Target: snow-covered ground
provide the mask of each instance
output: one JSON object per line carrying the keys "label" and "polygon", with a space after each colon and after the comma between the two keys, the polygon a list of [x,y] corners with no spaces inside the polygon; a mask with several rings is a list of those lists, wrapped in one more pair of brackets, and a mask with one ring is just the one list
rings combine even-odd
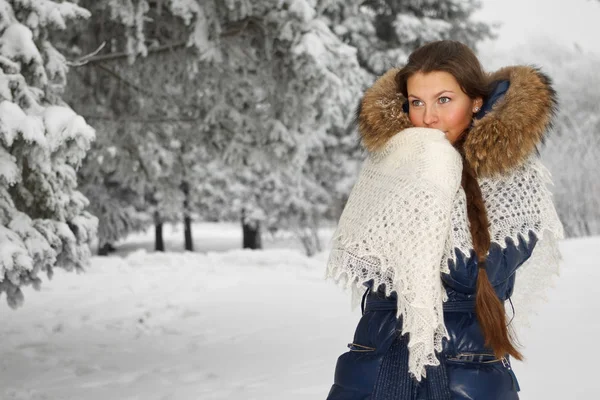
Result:
{"label": "snow-covered ground", "polygon": [[[326,253],[308,259],[289,239],[267,242],[265,251],[257,252],[236,250],[241,240],[237,225],[197,225],[195,233],[200,250],[219,250],[206,253],[185,253],[173,245],[171,253],[159,254],[133,248],[152,248],[152,238],[146,234],[132,237],[120,247],[120,254],[105,258],[94,258],[88,273],[80,275],[57,271],[53,280],[44,284],[40,293],[27,289],[24,307],[15,311],[0,303],[0,399],[97,400],[117,400],[324,399],[332,381],[335,362],[351,339],[360,311],[350,311],[348,295],[322,277]],[[596,377],[597,343],[600,333],[600,302],[596,297],[600,280],[600,237],[563,241],[564,266],[561,277],[550,293],[550,300],[531,321],[532,326],[520,335],[527,361],[515,364],[524,400],[553,399],[600,399],[600,380]],[[167,246],[180,238],[179,231],[167,232]]]}

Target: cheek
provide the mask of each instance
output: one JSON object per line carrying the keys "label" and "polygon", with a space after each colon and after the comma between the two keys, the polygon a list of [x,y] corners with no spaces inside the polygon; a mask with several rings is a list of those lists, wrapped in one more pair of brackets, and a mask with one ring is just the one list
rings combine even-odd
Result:
{"label": "cheek", "polygon": [[462,107],[457,109],[453,110],[446,114],[444,120],[447,130],[454,131],[453,133],[459,134],[463,132],[470,124],[472,117],[470,110]]}
{"label": "cheek", "polygon": [[423,118],[418,116],[418,113],[415,111],[411,109],[410,109],[408,114],[410,121],[414,127],[424,127],[423,120]]}

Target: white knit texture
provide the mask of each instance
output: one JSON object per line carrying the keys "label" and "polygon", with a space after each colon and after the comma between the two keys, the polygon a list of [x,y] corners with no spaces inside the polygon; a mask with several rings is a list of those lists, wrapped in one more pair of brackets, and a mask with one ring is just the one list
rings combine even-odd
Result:
{"label": "white knit texture", "polygon": [[[528,240],[529,232],[533,232],[539,239],[549,239],[555,241],[563,238],[563,228],[556,211],[548,185],[552,183],[549,171],[543,165],[538,156],[534,154],[521,166],[507,174],[478,180],[484,201],[490,225],[491,241],[506,247],[506,239],[509,238],[518,243],[519,235]],[[452,218],[452,235],[446,249],[445,255],[449,258],[454,259],[454,253],[451,249],[457,248],[468,255],[472,245],[466,209],[466,200],[464,192],[461,187],[457,196],[454,201],[454,208]]]}
{"label": "white knit texture", "polygon": [[491,225],[492,241],[505,246],[505,238],[510,238],[517,244],[520,235],[527,240],[529,232],[533,232],[538,241],[530,258],[518,269],[512,298],[516,313],[513,323],[517,328],[528,324],[528,317],[546,297],[546,289],[553,284],[553,278],[558,276],[561,259],[558,245],[558,241],[564,238],[563,228],[552,200],[552,195],[548,186],[552,184],[550,172],[544,166],[538,156],[534,154],[524,165],[505,177],[498,179],[483,179],[481,185]]}
{"label": "white knit texture", "polygon": [[[403,316],[402,334],[409,333],[409,372],[418,380],[426,376],[425,365],[439,365],[435,352],[441,351],[442,338],[447,335],[443,317],[443,304],[446,294],[442,286],[440,272],[449,272],[448,259],[455,259],[455,248],[468,255],[473,247],[466,210],[465,194],[460,185],[462,170],[461,157],[440,131],[426,128],[409,128],[394,136],[381,151],[371,153],[365,162],[343,212],[332,240],[332,250],[328,261],[326,275],[354,292],[353,297],[358,298],[358,291],[364,291],[363,283],[373,279],[375,288],[384,283],[387,296],[394,290],[398,297],[398,317]],[[546,185],[550,180],[548,172],[535,155],[529,161],[508,175],[479,180],[491,225],[491,239],[506,248],[506,237],[517,241],[527,239],[531,230],[540,240],[532,256],[521,269],[533,279],[547,282],[552,274],[558,270],[557,240],[562,238],[562,228]],[[513,298],[518,299],[517,289],[522,287],[538,292],[543,289],[527,278],[525,284],[517,284]]]}
{"label": "white knit texture", "polygon": [[440,269],[448,264],[441,264],[445,244],[450,234],[451,211],[460,183],[462,167],[461,157],[447,140],[441,131],[423,128],[410,128],[393,137],[381,151],[370,154],[351,193],[334,235],[327,274],[347,287],[354,285],[360,287],[366,281],[373,279],[375,288],[384,283],[388,296],[394,289],[398,296],[398,315],[403,317],[403,333],[409,333],[409,370],[418,380],[425,377],[425,365],[440,365],[434,351],[441,351],[443,337],[448,335],[443,320],[443,299],[446,292],[441,288]]}

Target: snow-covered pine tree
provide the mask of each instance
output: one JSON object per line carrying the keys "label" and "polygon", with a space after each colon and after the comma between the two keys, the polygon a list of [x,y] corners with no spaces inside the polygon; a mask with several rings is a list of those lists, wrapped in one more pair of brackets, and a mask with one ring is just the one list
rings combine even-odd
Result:
{"label": "snow-covered pine tree", "polygon": [[[134,157],[123,148],[110,143],[106,143],[105,136],[97,134],[99,140],[94,143],[78,173],[81,190],[90,200],[89,211],[99,218],[98,231],[98,254],[107,255],[117,241],[131,232],[142,230],[152,223],[148,215],[145,211],[145,204],[143,196],[144,174],[141,160]],[[115,126],[115,130],[124,136],[128,134]]]}
{"label": "snow-covered pine tree", "polygon": [[[81,114],[86,115],[97,130],[98,140],[85,162],[81,173],[84,193],[89,194],[92,209],[99,218],[99,243],[113,243],[135,230],[141,230],[155,223],[159,235],[163,223],[181,219],[181,205],[184,200],[176,174],[178,158],[177,150],[172,149],[173,133],[178,121],[171,121],[171,115],[181,110],[184,97],[177,92],[185,83],[180,76],[186,73],[185,49],[181,42],[186,36],[186,28],[182,21],[160,12],[161,2],[150,5],[143,1],[126,2],[104,1],[82,1],[93,13],[87,30],[70,39],[84,52],[92,51],[104,42],[108,44],[100,56],[89,58],[85,64],[71,72],[67,96]],[[169,51],[160,50],[147,57],[136,57],[147,43],[145,37],[156,46],[170,45]],[[138,31],[140,19],[148,18],[154,24],[140,25],[151,32]]]}
{"label": "snow-covered pine tree", "polygon": [[347,43],[357,48],[359,61],[362,68],[375,76],[380,75],[388,69],[404,62],[411,51],[427,42],[445,39],[452,39],[461,41],[475,49],[478,42],[494,36],[492,29],[488,24],[473,19],[472,14],[482,6],[479,0],[321,0],[318,7],[328,18],[331,29]]}
{"label": "snow-covered pine tree", "polygon": [[[98,2],[94,7],[113,7],[110,16],[112,21],[118,21],[121,30],[110,29],[111,33],[122,32],[126,39],[115,41],[122,44],[110,52],[124,52],[136,61],[127,68],[121,63],[116,67],[112,57],[109,66],[126,85],[143,95],[125,97],[137,99],[132,106],[119,108],[122,124],[134,118],[157,131],[170,132],[159,145],[172,151],[168,144],[174,140],[186,144],[183,158],[193,163],[178,167],[181,172],[194,171],[193,160],[211,163],[200,152],[225,161],[229,165],[254,173],[257,181],[268,179],[263,172],[281,168],[286,176],[296,176],[290,188],[280,188],[293,196],[319,185],[301,176],[310,158],[328,158],[327,150],[339,148],[338,141],[342,139],[360,91],[366,82],[366,75],[357,64],[355,51],[334,35],[314,8],[314,2],[302,0],[251,2],[237,0],[228,2],[219,1],[131,2],[126,7],[112,2]],[[157,36],[155,32],[181,31],[189,23],[188,49],[181,52],[180,37],[167,39]],[[322,209],[329,199],[314,203],[305,199],[299,202],[305,208]],[[298,211],[283,204],[281,215],[289,213],[291,219],[302,220],[292,215]],[[150,140],[138,131],[139,145]],[[170,63],[174,59],[181,68],[174,73]],[[108,134],[112,142],[119,147],[120,138]],[[110,31],[100,25],[93,34]],[[87,115],[101,110],[102,106],[82,113]],[[189,185],[192,193],[200,185]],[[189,173],[185,179],[196,181]],[[167,97],[174,101],[158,101]],[[93,104],[77,100],[77,104]],[[298,184],[306,186],[301,190],[297,189]],[[168,51],[161,50],[170,44]],[[245,215],[261,215],[254,212]]]}
{"label": "snow-covered pine tree", "polygon": [[23,303],[22,286],[31,284],[37,289],[41,283],[39,273],[43,271],[51,276],[54,267],[80,271],[89,262],[90,252],[89,245],[95,234],[97,219],[84,210],[89,201],[77,190],[76,171],[94,139],[94,130],[61,99],[68,67],[67,59],[55,48],[59,43],[54,34],[65,29],[68,21],[89,18],[89,12],[69,1],[57,2],[46,0],[0,0],[0,260],[0,294],[4,292],[11,307],[16,308]]}
{"label": "snow-covered pine tree", "polygon": [[[259,17],[263,25],[272,29],[260,38],[269,45],[271,55],[258,52],[258,71],[267,71],[265,75],[246,73],[253,82],[263,82],[249,87],[260,88],[258,92],[246,94],[246,98],[265,99],[261,109],[270,111],[261,118],[265,121],[256,125],[264,129],[257,131],[258,140],[249,143],[253,148],[264,150],[251,165],[255,166],[237,174],[239,178],[252,182],[238,201],[245,201],[246,219],[250,215],[263,218],[266,229],[290,229],[296,232],[305,244],[307,253],[312,253],[315,246],[309,243],[316,225],[323,217],[338,192],[325,190],[327,184],[332,185],[342,176],[352,173],[335,156],[334,152],[339,152],[340,158],[348,158],[350,153],[342,145],[347,138],[347,128],[360,92],[366,83],[367,75],[357,66],[355,50],[341,42],[329,29],[311,1],[288,1]],[[331,166],[315,171],[310,169],[317,164],[317,159]],[[329,175],[327,179],[318,179],[326,170],[335,170],[338,176]],[[261,162],[265,157],[265,149],[268,162],[279,160],[274,171],[271,164]]]}

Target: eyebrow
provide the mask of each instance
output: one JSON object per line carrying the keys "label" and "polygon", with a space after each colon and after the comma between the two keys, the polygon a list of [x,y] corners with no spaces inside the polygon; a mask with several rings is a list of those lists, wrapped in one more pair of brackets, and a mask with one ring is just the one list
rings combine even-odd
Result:
{"label": "eyebrow", "polygon": [[[449,93],[453,93],[454,95],[454,92],[450,90],[443,90],[441,91],[434,96],[435,97],[437,97],[444,93],[448,92]],[[409,94],[408,97],[412,97],[419,98],[418,96],[411,94]]]}

